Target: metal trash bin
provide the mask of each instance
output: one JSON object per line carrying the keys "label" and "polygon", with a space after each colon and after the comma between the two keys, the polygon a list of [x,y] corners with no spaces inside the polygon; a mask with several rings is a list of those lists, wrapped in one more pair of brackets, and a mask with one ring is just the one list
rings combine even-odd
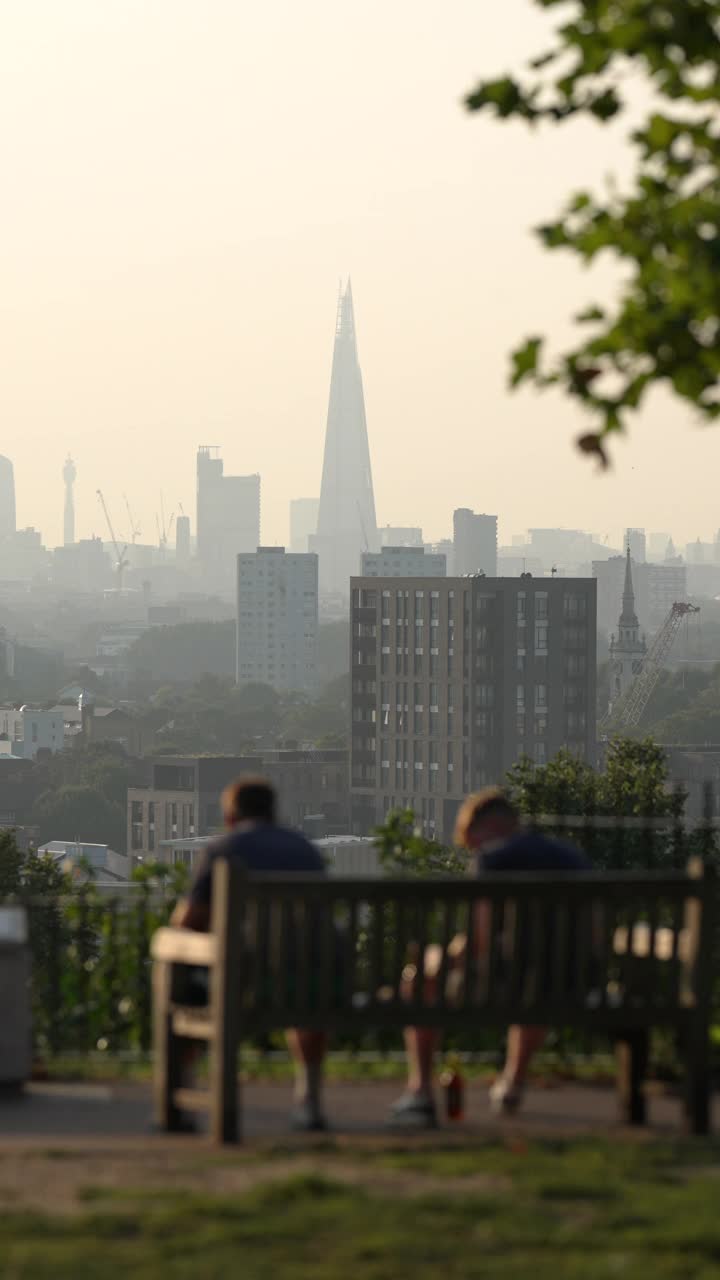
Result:
{"label": "metal trash bin", "polygon": [[30,992],[31,969],[27,914],[23,906],[0,906],[0,1089],[19,1088],[30,1078],[32,1060]]}

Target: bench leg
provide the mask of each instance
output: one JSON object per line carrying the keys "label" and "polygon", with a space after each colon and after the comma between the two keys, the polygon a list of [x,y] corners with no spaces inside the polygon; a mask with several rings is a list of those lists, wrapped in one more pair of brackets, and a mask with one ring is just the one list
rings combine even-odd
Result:
{"label": "bench leg", "polygon": [[181,1115],[173,1100],[175,1090],[180,1085],[180,1043],[173,1034],[170,1012],[172,969],[170,964],[156,961],[153,967],[153,1092],[155,1126],[162,1132],[173,1132],[180,1128]]}
{"label": "bench leg", "polygon": [[240,1119],[240,1090],[237,1067],[237,1042],[231,1033],[224,1036],[217,1035],[210,1045],[209,1081],[210,1089],[210,1132],[213,1141],[219,1144],[239,1143],[242,1137]]}
{"label": "bench leg", "polygon": [[689,1035],[685,1053],[685,1119],[687,1132],[696,1135],[707,1135],[710,1131],[710,1063],[709,1040],[706,1028]]}
{"label": "bench leg", "polygon": [[645,1029],[635,1029],[621,1032],[617,1037],[616,1050],[620,1114],[622,1122],[629,1125],[638,1126],[646,1124],[646,1102],[643,1086],[647,1070],[649,1054],[649,1031]]}

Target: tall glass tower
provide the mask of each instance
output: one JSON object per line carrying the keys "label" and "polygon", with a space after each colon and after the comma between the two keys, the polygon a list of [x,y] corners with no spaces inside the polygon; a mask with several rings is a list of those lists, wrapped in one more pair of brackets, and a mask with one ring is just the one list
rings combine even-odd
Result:
{"label": "tall glass tower", "polygon": [[361,552],[377,550],[378,538],[361,369],[358,360],[352,292],[349,279],[345,290],[340,293],[337,312],[317,535],[310,539],[310,548],[319,554],[320,590],[349,596],[349,577],[360,572]]}

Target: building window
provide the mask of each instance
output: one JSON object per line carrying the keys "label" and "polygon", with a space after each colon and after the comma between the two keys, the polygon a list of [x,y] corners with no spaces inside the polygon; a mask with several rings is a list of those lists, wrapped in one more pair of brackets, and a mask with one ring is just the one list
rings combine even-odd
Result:
{"label": "building window", "polygon": [[565,593],[563,599],[563,614],[565,619],[573,621],[578,620],[584,620],[587,615],[587,599],[585,595],[577,593]]}
{"label": "building window", "polygon": [[548,616],[548,592],[539,592],[535,594],[534,604],[535,610],[535,617],[536,621],[541,620],[547,620]]}
{"label": "building window", "polygon": [[585,653],[570,653],[566,655],[565,663],[567,676],[571,677],[584,677],[586,674],[586,665],[587,661]]}
{"label": "building window", "polygon": [[525,688],[524,684],[518,684],[516,687],[516,704],[518,712],[525,709]]}
{"label": "building window", "polygon": [[478,684],[476,687],[476,705],[479,707],[492,707],[494,700],[494,687],[489,684]]}
{"label": "building window", "polygon": [[517,615],[518,623],[524,623],[526,616],[526,597],[525,592],[519,592],[517,596]]}
{"label": "building window", "polygon": [[539,684],[535,686],[535,708],[545,710],[547,707],[547,686],[544,684]]}
{"label": "building window", "polygon": [[548,624],[545,622],[536,622],[535,627],[535,649],[536,653],[542,653],[547,652],[548,642]]}

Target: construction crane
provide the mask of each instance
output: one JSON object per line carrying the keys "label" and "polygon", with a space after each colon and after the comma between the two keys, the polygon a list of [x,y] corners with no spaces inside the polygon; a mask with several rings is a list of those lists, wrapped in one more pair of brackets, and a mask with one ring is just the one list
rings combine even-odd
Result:
{"label": "construction crane", "polygon": [[677,601],[672,606],[666,619],[642,662],[641,670],[626,691],[613,705],[598,728],[606,736],[608,732],[637,727],[659,679],[664,661],[672,646],[683,619],[700,611],[699,607]]}
{"label": "construction crane", "polygon": [[114,549],[116,557],[115,570],[117,581],[117,587],[118,591],[122,590],[124,570],[128,566],[129,562],[126,556],[127,545],[121,550],[117,541],[104,497],[102,492],[99,488],[96,492],[103,511]]}
{"label": "construction crane", "polygon": [[164,504],[162,493],[160,497],[161,512],[160,516],[156,516],[156,523],[158,535],[159,548],[163,553],[166,551],[168,542],[175,522],[175,512],[172,513],[166,526]]}
{"label": "construction crane", "polygon": [[128,498],[126,494],[123,494],[124,499],[129,522],[131,541],[132,545],[134,546],[142,531],[139,525],[136,525],[132,514]]}

